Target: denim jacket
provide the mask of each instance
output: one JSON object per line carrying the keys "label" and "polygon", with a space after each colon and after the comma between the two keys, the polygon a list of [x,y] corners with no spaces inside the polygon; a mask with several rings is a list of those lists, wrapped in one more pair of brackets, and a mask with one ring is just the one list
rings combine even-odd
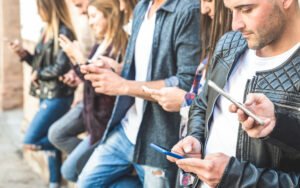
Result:
{"label": "denim jacket", "polygon": [[[198,0],[167,0],[165,3],[156,13],[155,29],[153,38],[152,53],[150,59],[147,77],[147,81],[165,80],[166,86],[175,85],[169,82],[172,78],[176,78],[176,84],[178,87],[187,91],[191,87],[193,80],[195,71],[200,61],[200,55],[201,51],[199,25],[199,4]],[[138,134],[135,148],[134,163],[143,164],[163,168],[171,165],[163,154],[158,153],[148,145],[152,142],[167,148],[170,148],[177,143],[179,136],[179,131],[180,117],[179,113],[172,113],[164,111],[157,102],[144,101],[144,112],[142,122]],[[124,65],[122,73],[122,77],[131,80],[135,80],[135,64],[134,60],[135,44],[138,33],[148,7],[150,0],[143,0],[137,4],[134,12],[133,25],[133,31],[128,43],[127,49],[124,61]],[[107,135],[116,125],[120,124],[121,120],[125,117],[126,113],[134,102],[134,98],[129,96],[119,96],[116,100],[116,104],[105,134],[102,141],[106,139]]]}

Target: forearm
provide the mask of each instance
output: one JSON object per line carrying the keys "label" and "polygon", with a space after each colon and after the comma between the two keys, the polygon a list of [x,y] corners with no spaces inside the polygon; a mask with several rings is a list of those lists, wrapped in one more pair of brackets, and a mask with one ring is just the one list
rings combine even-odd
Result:
{"label": "forearm", "polygon": [[266,141],[278,146],[279,147],[284,150],[295,151],[296,151],[300,152],[300,133],[299,128],[300,120],[299,116],[295,115],[298,113],[293,113],[293,111],[284,107],[282,107],[275,105],[275,109],[276,123],[274,128],[272,132],[267,137],[263,138]]}
{"label": "forearm", "polygon": [[127,95],[129,96],[142,98],[146,100],[155,101],[149,94],[143,91],[142,86],[146,86],[146,87],[154,89],[160,89],[166,87],[165,84],[164,80],[151,81],[147,82],[140,82],[132,80],[125,80],[123,86],[124,89],[121,89],[120,95]]}
{"label": "forearm", "polygon": [[226,168],[222,178],[219,184],[219,187],[246,187],[255,188],[259,187],[268,188],[295,188],[300,186],[299,182],[300,178],[300,173],[287,173],[280,171],[273,170],[265,168],[257,168],[252,164],[248,162],[240,162],[235,158],[232,157],[229,162]]}
{"label": "forearm", "polygon": [[199,95],[193,100],[189,113],[188,131],[188,135],[190,135],[196,138],[202,143],[204,143],[205,137],[204,139],[205,127],[205,116],[207,108],[207,101],[206,94],[207,90],[207,86],[208,85],[204,86],[203,90],[200,95]]}

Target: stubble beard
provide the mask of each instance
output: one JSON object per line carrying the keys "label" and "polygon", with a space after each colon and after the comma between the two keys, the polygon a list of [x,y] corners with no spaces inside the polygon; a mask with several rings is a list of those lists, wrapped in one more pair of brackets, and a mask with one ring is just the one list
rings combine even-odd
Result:
{"label": "stubble beard", "polygon": [[271,14],[268,17],[268,23],[265,24],[263,28],[259,28],[255,31],[253,33],[253,38],[248,40],[248,47],[251,49],[255,50],[259,50],[269,45],[270,45],[278,40],[282,34],[285,26],[286,21],[282,12],[280,9],[280,7],[276,4],[273,9]]}

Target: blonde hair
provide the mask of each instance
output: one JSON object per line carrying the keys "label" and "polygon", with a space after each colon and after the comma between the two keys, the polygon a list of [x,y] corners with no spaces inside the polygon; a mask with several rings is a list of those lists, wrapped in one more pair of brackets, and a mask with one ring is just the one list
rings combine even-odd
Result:
{"label": "blonde hair", "polygon": [[65,0],[37,0],[37,5],[39,12],[41,12],[47,24],[43,34],[47,34],[48,39],[49,38],[53,38],[54,40],[54,53],[57,54],[59,46],[58,42],[59,34],[59,29],[60,23],[63,23],[67,28],[71,30],[75,38],[76,38],[75,30],[74,29]]}
{"label": "blonde hair", "polygon": [[107,28],[106,33],[104,37],[106,41],[106,49],[110,48],[111,47],[112,48],[109,55],[113,57],[117,57],[121,52],[122,57],[124,57],[128,40],[128,36],[123,29],[123,14],[119,9],[120,3],[119,5],[119,0],[91,0],[89,4],[89,6],[94,6],[98,11],[102,12],[104,16],[107,20]]}
{"label": "blonde hair", "polygon": [[136,5],[140,0],[124,0],[126,9],[124,14],[125,14],[123,18],[124,18],[123,20],[123,24],[126,25],[129,21],[133,15],[134,9]]}

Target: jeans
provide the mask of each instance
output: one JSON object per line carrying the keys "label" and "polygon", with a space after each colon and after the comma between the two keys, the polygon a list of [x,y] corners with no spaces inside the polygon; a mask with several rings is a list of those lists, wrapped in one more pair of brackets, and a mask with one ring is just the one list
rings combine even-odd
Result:
{"label": "jeans", "polygon": [[88,150],[90,146],[89,142],[90,140],[90,136],[87,136],[86,138],[82,140],[80,144],[77,145],[77,146],[70,154],[64,162],[61,168],[61,173],[63,177],[69,181],[76,182],[78,178],[78,174],[79,175],[76,168],[76,165],[80,157]]}
{"label": "jeans", "polygon": [[39,146],[43,150],[47,150],[49,154],[48,155],[50,175],[50,182],[53,183],[60,182],[60,175],[61,155],[50,142],[47,135],[50,126],[58,119],[62,116],[68,111],[73,100],[73,95],[59,98],[49,99],[41,99],[40,104],[39,110],[35,115],[28,128],[25,134],[23,142],[25,144],[29,144]]}
{"label": "jeans", "polygon": [[144,184],[144,188],[171,188],[175,187],[176,183],[176,177],[175,179],[177,172],[177,166],[175,165],[164,169],[160,168],[153,167],[149,166],[144,166],[145,175]]}
{"label": "jeans", "polygon": [[48,137],[51,143],[58,149],[68,154],[69,154],[76,148],[78,144],[80,144],[82,140],[77,137],[77,136],[85,131],[85,128],[83,120],[82,112],[83,106],[83,102],[79,102],[75,107],[71,109],[62,117],[53,124],[51,126],[48,133]]}
{"label": "jeans", "polygon": [[100,144],[95,150],[80,174],[77,184],[79,188],[89,188],[100,187],[102,188],[107,187],[111,187],[134,188],[134,185],[141,187],[142,185],[138,183],[133,184],[125,178],[124,180],[124,176],[130,175],[134,166],[141,180],[143,183],[144,175],[144,170],[141,165],[137,165],[132,163],[133,160],[134,146],[128,139],[121,125],[118,125],[109,135],[106,141]]}

